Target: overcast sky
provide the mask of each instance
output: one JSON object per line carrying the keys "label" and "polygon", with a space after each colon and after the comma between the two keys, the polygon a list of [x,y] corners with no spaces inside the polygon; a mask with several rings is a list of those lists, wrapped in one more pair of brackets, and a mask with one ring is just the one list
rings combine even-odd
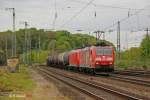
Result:
{"label": "overcast sky", "polygon": [[[0,0],[0,31],[11,30],[12,30],[12,14],[10,11],[6,11],[5,8],[10,7],[8,8],[14,7],[16,10],[16,29],[23,28],[24,26],[19,22],[23,21],[27,21],[29,23],[30,27],[34,27],[38,28],[49,29],[55,28],[56,29],[65,29],[74,32],[77,30],[83,30],[86,32],[92,32],[96,30],[102,30],[116,22],[126,17],[130,16],[141,9],[145,8],[146,6],[150,5],[150,0],[93,0],[93,2],[86,7],[87,3],[91,1],[92,0],[4,0]],[[122,38],[121,42],[122,44],[122,48],[125,44],[126,46],[126,41],[128,38],[130,42],[137,42],[137,44],[132,43],[134,44],[132,45],[139,45],[138,41],[139,43],[143,37],[144,32],[139,32],[136,35],[137,31],[132,37],[131,32],[128,31],[136,31],[150,26],[150,7],[148,7],[142,11],[137,15],[130,18],[126,21],[121,23]],[[117,26],[112,26],[114,27],[109,27],[109,28],[114,30],[114,32],[107,35],[106,34],[106,39],[110,40],[115,43],[116,43],[116,36],[115,31]],[[53,24],[54,20],[54,16],[57,11],[57,17],[55,23],[55,25]],[[80,12],[79,11],[84,7],[86,8]],[[55,5],[55,1],[56,1],[56,7]],[[133,10],[133,9],[137,9],[138,10]],[[129,9],[125,8],[130,8],[130,11]],[[96,11],[96,15],[95,17],[95,13]],[[74,17],[71,16],[76,16]]]}

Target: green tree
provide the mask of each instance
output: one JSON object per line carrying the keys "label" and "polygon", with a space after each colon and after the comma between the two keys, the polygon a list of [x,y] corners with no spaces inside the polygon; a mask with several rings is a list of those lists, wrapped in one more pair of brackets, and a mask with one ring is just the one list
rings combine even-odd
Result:
{"label": "green tree", "polygon": [[142,50],[141,55],[143,57],[150,58],[150,36],[146,36],[142,41],[141,46],[140,46]]}

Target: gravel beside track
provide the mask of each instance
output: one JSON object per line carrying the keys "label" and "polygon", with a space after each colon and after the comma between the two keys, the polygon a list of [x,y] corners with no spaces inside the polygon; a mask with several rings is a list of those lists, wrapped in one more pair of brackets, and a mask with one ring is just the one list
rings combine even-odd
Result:
{"label": "gravel beside track", "polygon": [[[83,89],[82,90],[84,89],[85,91],[85,89],[89,91],[91,91],[91,93],[93,93],[99,96],[100,96],[101,99],[114,100],[130,99],[131,100],[131,99],[134,100],[144,99],[146,100],[147,98],[140,96],[127,93],[125,94],[123,90],[121,93],[121,90],[119,91],[111,89],[113,88],[109,86],[100,85],[99,83],[99,85],[94,83],[90,81],[84,80],[84,81],[78,78],[69,78],[67,75],[67,79],[65,74],[65,76],[61,73],[62,74],[58,76],[57,78],[59,77],[59,78],[67,81],[68,82],[72,82],[69,84],[73,83],[71,84],[76,84],[76,86],[81,86],[79,87]],[[50,69],[52,68],[48,68],[45,67],[47,71],[45,72],[48,74],[50,74],[50,72],[54,74],[55,73],[54,77],[55,76],[56,78],[56,71],[55,72],[49,71],[51,70]],[[59,71],[57,71],[58,72],[57,75],[60,74]],[[54,67],[53,69],[52,67],[53,71],[54,71]],[[42,70],[44,70],[43,68]],[[103,88],[101,87],[103,86]]]}

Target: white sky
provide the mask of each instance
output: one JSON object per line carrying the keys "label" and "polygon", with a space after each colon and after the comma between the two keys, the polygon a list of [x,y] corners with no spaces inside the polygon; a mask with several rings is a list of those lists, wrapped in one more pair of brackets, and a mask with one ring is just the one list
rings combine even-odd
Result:
{"label": "white sky", "polygon": [[[86,32],[92,32],[97,30],[101,30],[111,25],[119,20],[128,16],[128,13],[129,9],[121,9],[109,7],[105,7],[101,5],[105,5],[124,8],[138,9],[142,9],[147,6],[150,5],[150,0],[95,0],[84,10],[74,18],[70,21],[66,23],[71,17],[81,10],[90,0],[56,0],[56,10],[55,9],[55,0],[0,0],[0,31],[11,30],[12,30],[12,14],[10,11],[6,11],[5,8],[10,7],[8,8],[14,7],[16,10],[16,29],[23,28],[24,26],[19,22],[24,21],[28,21],[30,27],[42,28],[47,29],[51,29],[54,27],[53,24],[55,12],[57,10],[57,14],[58,16],[55,23],[55,29],[65,29],[69,31],[74,32],[77,30],[83,30]],[[122,49],[124,45],[125,46],[127,47],[126,37],[130,43],[129,47],[134,46],[138,46],[145,32],[137,32],[133,34],[131,34],[131,30],[135,31],[148,27],[150,28],[150,7],[147,8],[137,16],[134,16],[130,18],[126,21],[122,23],[121,24],[121,33],[122,31],[121,37]],[[116,43],[116,32],[114,32],[107,35],[106,34],[106,38],[114,43]],[[112,26],[114,27],[109,27],[115,31],[117,28],[117,26]],[[132,14],[136,12],[136,10],[130,10],[130,14]],[[95,17],[94,15],[95,11],[97,16]],[[66,24],[64,25],[65,22]]]}

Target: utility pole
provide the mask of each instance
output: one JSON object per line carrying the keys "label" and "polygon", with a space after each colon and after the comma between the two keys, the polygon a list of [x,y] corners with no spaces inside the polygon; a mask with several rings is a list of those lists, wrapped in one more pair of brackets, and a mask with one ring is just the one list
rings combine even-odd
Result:
{"label": "utility pole", "polygon": [[7,64],[8,53],[7,48],[7,35],[5,38],[5,48],[6,60],[6,66]]}
{"label": "utility pole", "polygon": [[40,63],[40,52],[41,48],[40,43],[41,45],[41,41],[40,32],[39,35],[39,39],[38,52],[38,63]]}
{"label": "utility pole", "polygon": [[27,60],[27,64],[29,64],[29,33],[27,31],[26,36],[26,54]]}
{"label": "utility pole", "polygon": [[13,12],[13,33],[15,34],[12,34],[12,57],[16,56],[16,39],[15,26],[15,8],[6,8],[6,10],[9,10]]}
{"label": "utility pole", "polygon": [[[148,46],[149,48],[149,31],[150,31],[147,27],[145,31],[146,31],[146,37],[147,41],[146,46],[147,46],[146,51],[146,57],[148,57],[149,50]],[[147,59],[145,59],[145,64],[147,61]]]}
{"label": "utility pole", "polygon": [[13,26],[14,38],[14,55],[16,58],[16,49],[17,45],[16,47],[17,44],[16,39],[15,26],[15,8],[13,8]]}
{"label": "utility pole", "polygon": [[128,35],[129,34],[125,33],[126,44],[126,48],[128,51]]}
{"label": "utility pole", "polygon": [[25,20],[24,24],[25,26],[25,35],[24,39],[25,43],[24,45],[26,46],[24,48],[25,52],[25,62],[27,65],[28,61],[27,48],[27,28],[28,24]]}
{"label": "utility pole", "polygon": [[146,35],[148,38],[149,34],[149,30],[150,31],[147,27],[145,31],[146,31]]}
{"label": "utility pole", "polygon": [[36,43],[36,63],[38,63],[38,40]]}
{"label": "utility pole", "polygon": [[117,34],[117,58],[120,62],[120,21],[118,21]]}
{"label": "utility pole", "polygon": [[24,22],[21,22],[22,25],[23,23],[25,27],[24,40],[23,54],[23,60],[26,65],[28,63],[28,59],[27,55],[28,57],[27,52],[27,40],[28,42],[27,37],[27,28],[28,24],[25,20]]}
{"label": "utility pole", "polygon": [[30,66],[32,62],[31,59],[31,51],[32,53],[31,48],[31,33],[29,31],[28,36],[28,40],[27,38],[28,44],[28,58],[29,62],[28,62]]}

